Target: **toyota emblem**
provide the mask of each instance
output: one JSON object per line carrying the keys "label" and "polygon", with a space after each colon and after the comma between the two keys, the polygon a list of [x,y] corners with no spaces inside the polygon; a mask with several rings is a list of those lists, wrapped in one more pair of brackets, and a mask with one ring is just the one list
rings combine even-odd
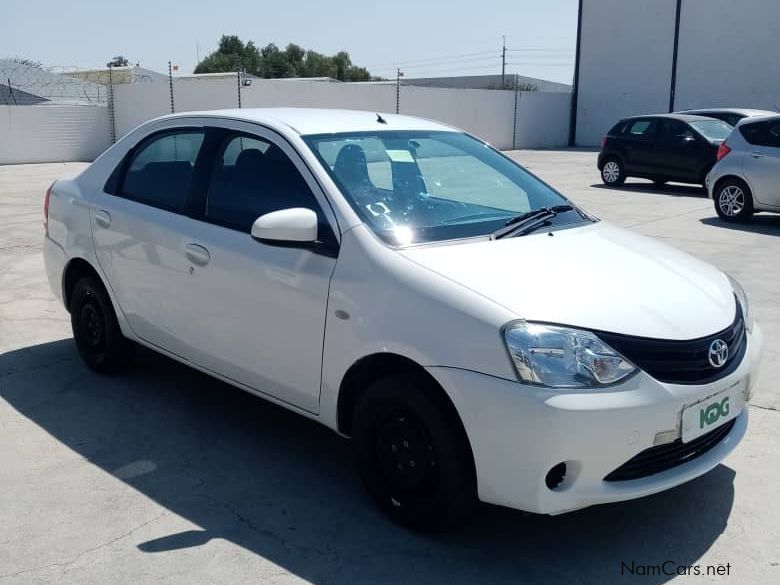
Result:
{"label": "toyota emblem", "polygon": [[716,339],[709,345],[708,358],[711,365],[716,368],[722,367],[728,359],[729,351],[728,345],[722,339]]}

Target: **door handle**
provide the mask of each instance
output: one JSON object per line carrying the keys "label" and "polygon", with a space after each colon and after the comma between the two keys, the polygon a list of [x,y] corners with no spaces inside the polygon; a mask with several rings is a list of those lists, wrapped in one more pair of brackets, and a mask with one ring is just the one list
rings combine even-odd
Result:
{"label": "door handle", "polygon": [[208,249],[198,244],[190,243],[185,245],[185,253],[188,259],[196,265],[203,266],[209,263],[210,259],[210,254]]}
{"label": "door handle", "polygon": [[108,228],[111,223],[111,216],[109,212],[104,210],[97,210],[94,215],[96,223],[100,226],[104,228]]}
{"label": "door handle", "polygon": [[754,152],[750,155],[755,159],[756,159],[764,157],[764,154],[756,152]]}

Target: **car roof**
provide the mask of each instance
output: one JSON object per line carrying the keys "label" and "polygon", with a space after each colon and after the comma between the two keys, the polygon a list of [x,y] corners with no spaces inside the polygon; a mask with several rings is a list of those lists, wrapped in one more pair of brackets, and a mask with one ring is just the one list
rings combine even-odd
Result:
{"label": "car roof", "polygon": [[446,131],[459,131],[455,128],[435,121],[417,117],[395,114],[381,113],[381,117],[386,123],[378,122],[378,112],[340,109],[290,108],[247,108],[186,112],[164,116],[160,120],[196,116],[248,121],[261,124],[279,130],[283,127],[301,135],[323,134],[349,132],[401,130]]}
{"label": "car roof", "polygon": [[749,117],[754,116],[761,116],[774,115],[778,113],[767,110],[740,108],[699,108],[701,109],[684,110],[677,113],[684,114],[713,113],[730,113],[737,114]]}
{"label": "car roof", "polygon": [[706,116],[677,113],[669,113],[665,114],[652,114],[628,117],[623,119],[623,121],[652,118],[671,119],[687,122],[695,121],[708,118]]}
{"label": "car roof", "polygon": [[774,113],[771,115],[762,116],[759,120],[757,116],[751,117],[746,117],[742,119],[738,122],[736,126],[740,126],[754,123],[758,123],[766,121],[776,121],[780,120],[780,114]]}

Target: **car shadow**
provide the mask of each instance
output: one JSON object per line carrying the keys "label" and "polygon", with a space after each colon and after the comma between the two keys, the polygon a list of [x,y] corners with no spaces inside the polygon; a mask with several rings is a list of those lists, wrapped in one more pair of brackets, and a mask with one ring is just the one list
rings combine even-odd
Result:
{"label": "car shadow", "polygon": [[684,196],[691,197],[706,198],[708,195],[707,191],[701,186],[686,184],[672,184],[656,185],[651,182],[644,182],[636,183],[632,182],[617,186],[608,186],[602,183],[591,184],[590,187],[611,191],[625,191],[661,195]]}
{"label": "car shadow", "polygon": [[780,236],[780,214],[765,214],[767,215],[756,214],[747,223],[731,223],[721,220],[718,216],[699,219],[703,224],[735,230],[754,233],[767,235]]}
{"label": "car shadow", "polygon": [[634,501],[596,507],[555,517],[529,515],[484,504],[472,522],[463,529],[446,534],[422,535],[398,527],[381,516],[366,497],[354,470],[348,441],[315,422],[289,412],[147,350],[139,350],[134,368],[118,377],[101,377],[87,371],[78,359],[70,339],[33,346],[0,355],[0,396],[22,415],[87,460],[198,527],[137,544],[138,550],[148,554],[198,547],[214,539],[226,539],[312,583],[447,583],[514,582],[534,583],[613,582],[638,570],[646,583],[666,583],[673,575],[647,574],[639,568],[671,561],[666,567],[695,564],[725,529],[734,502],[733,471],[724,465],[687,484],[661,494]]}

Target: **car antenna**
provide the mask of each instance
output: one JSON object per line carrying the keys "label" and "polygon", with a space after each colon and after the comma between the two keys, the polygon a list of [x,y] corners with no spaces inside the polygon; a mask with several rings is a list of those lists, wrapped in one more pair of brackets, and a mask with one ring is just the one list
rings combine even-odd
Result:
{"label": "car antenna", "polygon": [[377,120],[376,121],[381,124],[387,124],[387,121],[380,115],[382,114],[377,113],[376,116],[377,116]]}

